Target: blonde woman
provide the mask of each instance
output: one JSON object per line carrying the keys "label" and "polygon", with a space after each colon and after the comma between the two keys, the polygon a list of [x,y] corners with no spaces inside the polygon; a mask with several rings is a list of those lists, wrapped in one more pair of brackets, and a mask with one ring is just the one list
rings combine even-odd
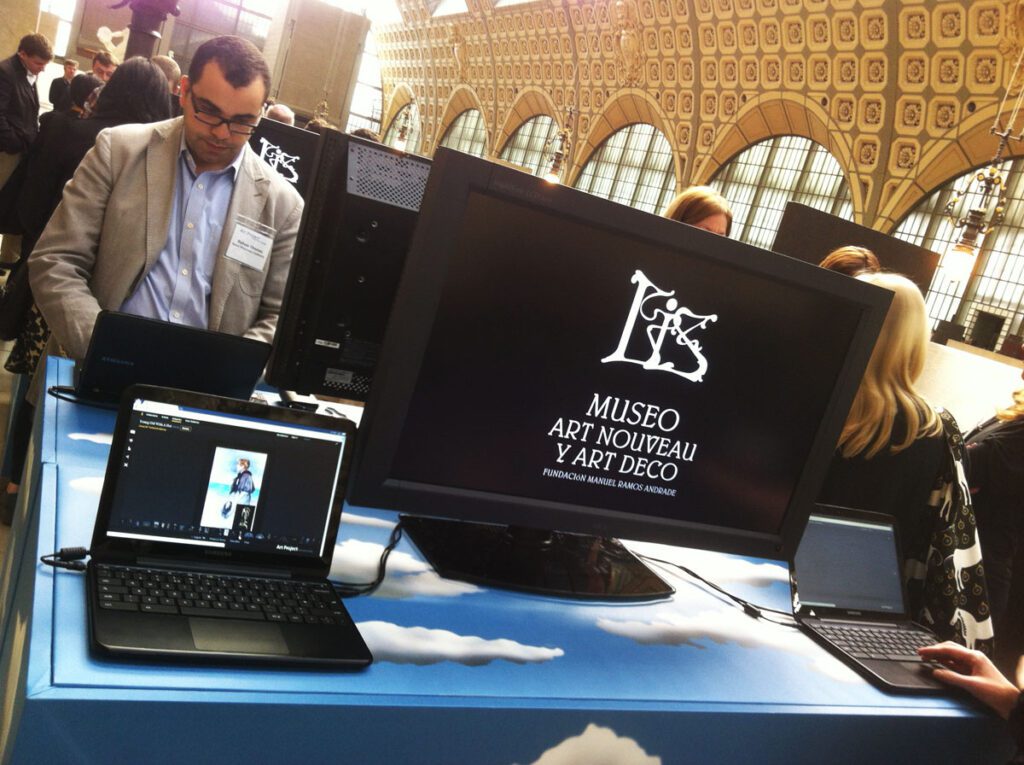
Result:
{"label": "blonde woman", "polygon": [[664,211],[662,216],[724,236],[728,236],[731,230],[732,220],[732,213],[727,201],[715,190],[706,186],[691,186],[676,196]]}
{"label": "blonde woman", "polygon": [[986,650],[991,650],[992,625],[974,517],[962,467],[962,439],[951,417],[934,409],[917,391],[914,384],[924,369],[928,345],[928,323],[924,301],[918,288],[906,277],[875,272],[855,278],[893,292],[892,303],[845,423],[819,502],[890,514],[897,519],[912,613],[943,636]]}

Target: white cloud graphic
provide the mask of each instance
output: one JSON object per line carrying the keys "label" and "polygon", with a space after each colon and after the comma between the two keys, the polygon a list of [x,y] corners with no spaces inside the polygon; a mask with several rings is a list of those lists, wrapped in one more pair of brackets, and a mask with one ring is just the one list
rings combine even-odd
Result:
{"label": "white cloud graphic", "polygon": [[604,631],[648,645],[687,646],[704,650],[712,644],[723,645],[733,644],[749,649],[767,648],[784,651],[807,658],[813,670],[844,682],[861,682],[857,675],[797,630],[749,617],[738,611],[705,611],[694,615],[670,614],[651,621],[619,621],[608,619],[598,619],[597,626]]}
{"label": "white cloud graphic", "polygon": [[[733,583],[744,584],[757,587],[767,587],[777,583],[785,583],[788,587],[789,577],[788,568],[782,564],[772,563],[753,563],[743,558],[709,551],[687,548],[672,547],[650,543],[628,542],[628,548],[641,555],[661,559],[686,566],[715,584]],[[663,567],[659,566],[658,571],[665,571]]]}
{"label": "white cloud graphic", "polygon": [[67,437],[73,440],[77,440],[88,441],[97,444],[109,446],[112,442],[112,434],[106,433],[95,433],[91,434],[87,433],[70,433]]}
{"label": "white cloud graphic", "polygon": [[381,528],[391,529],[396,525],[395,521],[344,511],[341,519],[342,529],[347,524]]}
{"label": "white cloud graphic", "polygon": [[578,765],[583,762],[589,765],[661,765],[662,761],[661,757],[651,756],[633,739],[619,736],[611,729],[591,723],[580,735],[569,738],[545,752],[532,765]]}
{"label": "white cloud graphic", "polygon": [[564,655],[564,651],[560,649],[525,645],[509,639],[486,639],[475,636],[465,636],[446,630],[417,627],[404,627],[391,623],[379,621],[359,622],[358,628],[376,660],[402,664],[426,665],[449,661],[471,666],[481,666],[497,660],[504,660],[518,664],[545,662]]}
{"label": "white cloud graphic", "polygon": [[[481,589],[473,584],[441,578],[429,565],[407,553],[395,551],[388,557],[385,579],[376,592],[374,596],[399,599],[420,596],[451,597],[477,592]],[[371,582],[376,576],[383,545],[354,539],[348,539],[336,547],[330,573],[330,579],[350,583]]]}
{"label": "white cloud graphic", "polygon": [[103,476],[90,476],[72,479],[69,483],[72,489],[86,493],[93,494],[99,496],[101,493],[104,480]]}

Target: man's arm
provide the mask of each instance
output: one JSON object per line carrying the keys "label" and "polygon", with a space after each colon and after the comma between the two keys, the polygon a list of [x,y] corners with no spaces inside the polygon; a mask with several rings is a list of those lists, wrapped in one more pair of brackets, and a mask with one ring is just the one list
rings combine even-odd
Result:
{"label": "man's arm", "polygon": [[72,179],[65,188],[62,201],[53,214],[28,261],[30,280],[35,301],[51,329],[56,340],[72,358],[80,359],[85,356],[97,316],[101,308],[89,287],[95,264],[103,221],[112,186],[110,137],[101,132],[93,149],[85,156]]}
{"label": "man's arm", "polygon": [[267,342],[272,342],[276,328],[303,209],[303,200],[296,194],[297,202],[276,235],[270,257],[270,264],[260,301],[259,311],[255,323],[245,332],[245,336]]}

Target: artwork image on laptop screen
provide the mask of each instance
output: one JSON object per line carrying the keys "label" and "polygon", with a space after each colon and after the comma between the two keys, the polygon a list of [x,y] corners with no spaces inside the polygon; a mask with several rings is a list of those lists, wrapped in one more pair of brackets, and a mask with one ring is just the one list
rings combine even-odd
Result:
{"label": "artwork image on laptop screen", "polygon": [[122,456],[117,466],[116,484],[107,536],[192,545],[241,549],[257,552],[282,552],[319,557],[322,552],[346,439],[343,433],[184,407],[168,403],[136,399]]}
{"label": "artwork image on laptop screen", "polygon": [[206,498],[200,523],[203,527],[223,529],[227,537],[231,530],[251,531],[259,498],[267,458],[267,454],[249,449],[239,449],[216,447],[213,459]]}

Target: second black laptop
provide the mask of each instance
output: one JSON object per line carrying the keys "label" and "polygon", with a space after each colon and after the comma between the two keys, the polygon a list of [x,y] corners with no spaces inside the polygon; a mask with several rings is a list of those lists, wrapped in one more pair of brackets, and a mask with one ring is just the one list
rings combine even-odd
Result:
{"label": "second black laptop", "polygon": [[949,687],[932,677],[931,667],[917,656],[917,648],[938,642],[936,636],[925,627],[914,622],[908,612],[902,578],[896,523],[892,516],[819,504],[810,516],[793,563],[794,615],[800,626],[825,647],[875,684],[887,690],[910,692],[949,691]]}
{"label": "second black laptop", "polygon": [[265,367],[271,348],[270,344],[248,338],[111,311],[102,311],[97,318],[86,357],[75,366],[75,395],[85,402],[116,406],[124,390],[131,384],[144,384],[183,389],[248,400]]}
{"label": "second black laptop", "polygon": [[351,421],[307,412],[187,392],[139,386],[127,390],[118,416],[92,541],[87,576],[91,647],[102,655],[142,658],[318,664],[341,669],[368,666],[372,657],[328,579],[345,494],[355,428]]}

